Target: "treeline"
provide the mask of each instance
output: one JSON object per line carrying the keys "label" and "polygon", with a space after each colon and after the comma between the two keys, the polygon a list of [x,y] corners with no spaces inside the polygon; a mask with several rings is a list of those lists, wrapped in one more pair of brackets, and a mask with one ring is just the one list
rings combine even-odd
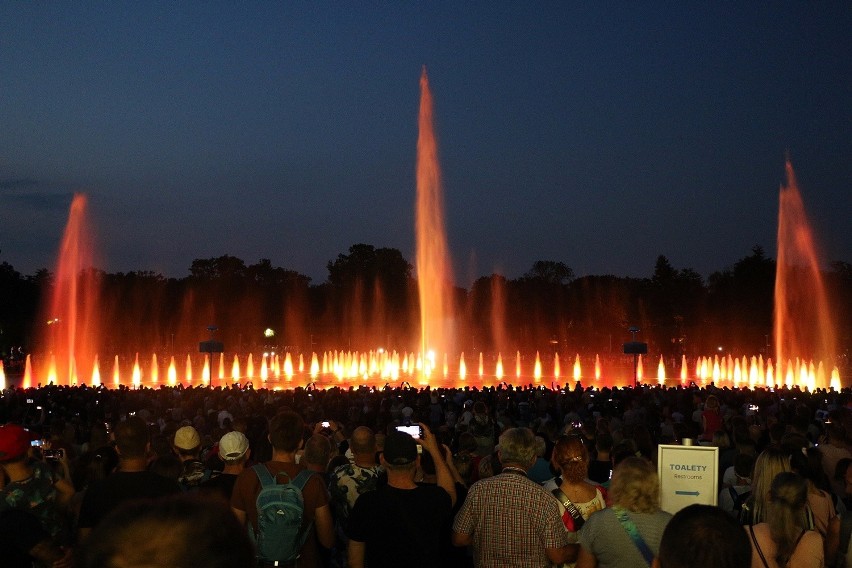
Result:
{"label": "treeline", "polygon": [[[97,287],[98,349],[101,354],[197,352],[198,342],[210,338],[209,325],[217,328],[212,334],[229,352],[276,348],[298,352],[375,349],[416,350],[419,336],[418,290],[411,263],[396,249],[357,244],[327,264],[328,280],[315,285],[304,274],[274,266],[265,258],[252,265],[230,255],[193,261],[185,278],[168,278],[153,272],[108,273],[91,268],[86,274]],[[523,276],[510,280],[497,273],[477,279],[469,289],[455,288],[455,312],[452,323],[458,352],[549,353],[619,353],[632,325],[642,329],[637,339],[648,342],[652,352],[673,356],[710,354],[720,345],[727,352],[750,355],[764,352],[771,343],[775,262],[756,246],[749,255],[705,280],[691,268],[674,268],[665,256],[659,256],[649,278],[631,278],[608,275],[575,276],[565,262],[537,260]],[[45,269],[24,277],[5,261],[0,266],[0,356],[7,358],[14,347],[32,353],[50,349],[43,344],[45,318],[39,303],[53,292],[56,277]],[[852,317],[852,264],[836,261],[824,275],[831,296],[842,348],[849,346]]]}

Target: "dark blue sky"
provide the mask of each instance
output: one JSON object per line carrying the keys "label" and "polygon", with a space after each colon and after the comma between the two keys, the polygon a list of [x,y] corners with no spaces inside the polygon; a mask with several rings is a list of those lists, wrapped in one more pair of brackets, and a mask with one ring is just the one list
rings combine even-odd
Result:
{"label": "dark blue sky", "polygon": [[651,275],[657,255],[704,275],[731,265],[759,243],[774,257],[778,191],[788,151],[827,260],[852,261],[852,39],[852,2],[681,2],[412,2],[374,3],[314,2],[236,3],[208,2],[5,2],[0,7],[0,255],[26,275],[53,264],[73,191],[88,193],[104,270],[152,270],[183,277],[193,259],[230,254],[252,263],[262,257],[323,282],[326,263],[358,242],[397,248],[413,263],[416,141],[420,67],[427,64],[435,103],[449,238],[459,285],[496,270],[515,278],[539,259],[564,261],[578,274]]}

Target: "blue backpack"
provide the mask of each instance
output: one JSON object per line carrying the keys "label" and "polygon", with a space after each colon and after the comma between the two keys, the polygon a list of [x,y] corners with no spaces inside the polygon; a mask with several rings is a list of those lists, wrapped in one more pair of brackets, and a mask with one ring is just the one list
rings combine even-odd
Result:
{"label": "blue backpack", "polygon": [[297,559],[310,531],[311,524],[306,525],[303,531],[304,501],[302,490],[313,472],[304,469],[292,479],[284,472],[279,472],[276,477],[283,476],[287,481],[278,484],[264,464],[256,464],[252,468],[261,482],[261,488],[256,499],[257,517],[257,529],[251,534],[255,543],[257,557],[266,562],[292,562]]}

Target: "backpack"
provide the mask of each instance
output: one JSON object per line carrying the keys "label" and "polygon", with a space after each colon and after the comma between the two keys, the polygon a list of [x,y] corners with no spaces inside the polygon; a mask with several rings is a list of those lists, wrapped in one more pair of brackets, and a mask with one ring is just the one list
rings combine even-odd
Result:
{"label": "backpack", "polygon": [[[274,478],[264,464],[256,464],[252,468],[260,480],[261,488],[256,498],[257,518],[257,529],[249,532],[255,542],[257,558],[267,562],[292,562],[298,557],[310,531],[310,523],[303,528],[304,500],[302,491],[313,472],[304,469],[292,479],[284,472],[280,472]],[[276,483],[278,476],[286,477],[286,482]]]}

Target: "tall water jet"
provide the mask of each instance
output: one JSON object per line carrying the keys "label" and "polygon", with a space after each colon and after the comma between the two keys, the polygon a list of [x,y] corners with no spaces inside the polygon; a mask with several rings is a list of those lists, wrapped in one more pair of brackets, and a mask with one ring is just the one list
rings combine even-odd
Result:
{"label": "tall water jet", "polygon": [[786,166],[787,185],[781,187],[779,195],[774,321],[775,359],[779,366],[793,356],[831,362],[837,353],[836,330],[830,308],[830,304],[816,252],[816,244],[798,187],[791,162],[787,159]]}
{"label": "tall water jet", "polygon": [[433,102],[425,66],[420,79],[421,96],[419,114],[419,132],[417,146],[416,187],[417,196],[416,209],[416,264],[419,293],[421,324],[421,353],[426,354],[430,352],[447,353],[453,344],[452,321],[452,274],[446,238],[441,177],[433,119]]}
{"label": "tall water jet", "polygon": [[58,255],[53,287],[49,298],[43,299],[41,345],[46,348],[57,363],[57,382],[61,384],[72,384],[78,381],[88,383],[94,363],[100,332],[97,318],[98,310],[99,283],[93,267],[93,246],[87,218],[87,197],[82,194],[75,194],[71,204],[68,220]]}

